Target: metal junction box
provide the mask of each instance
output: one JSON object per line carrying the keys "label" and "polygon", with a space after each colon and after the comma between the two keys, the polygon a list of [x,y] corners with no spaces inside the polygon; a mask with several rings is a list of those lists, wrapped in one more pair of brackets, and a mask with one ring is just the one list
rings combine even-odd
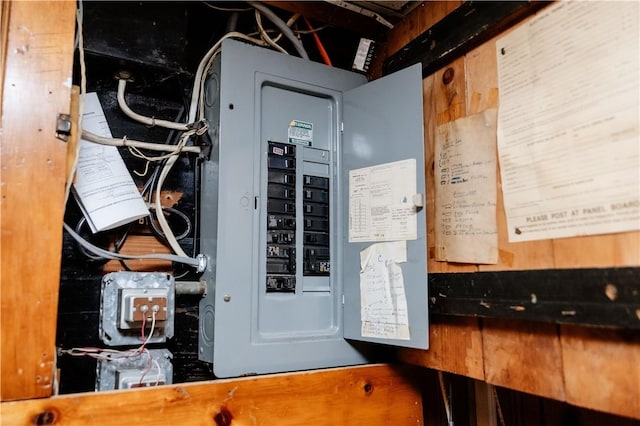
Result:
{"label": "metal junction box", "polygon": [[[209,286],[200,306],[199,358],[212,364],[217,377],[227,377],[367,363],[367,355],[360,341],[424,348],[428,346],[426,239],[426,214],[421,205],[424,183],[421,70],[419,64],[369,84],[362,75],[330,67],[226,39],[205,84],[205,113],[213,143],[209,159],[203,163],[201,203],[201,250],[210,260],[203,277]],[[393,184],[410,193],[397,203],[412,203],[413,210],[384,203],[373,206],[370,200],[390,191]],[[412,233],[395,232],[408,221],[414,221]],[[407,258],[393,264],[390,250]],[[382,269],[365,263],[375,257]],[[384,325],[390,318],[398,324]]]}

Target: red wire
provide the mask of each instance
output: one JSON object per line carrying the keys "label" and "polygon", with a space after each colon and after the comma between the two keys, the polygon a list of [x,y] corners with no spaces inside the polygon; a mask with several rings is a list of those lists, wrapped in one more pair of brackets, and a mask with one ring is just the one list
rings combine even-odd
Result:
{"label": "red wire", "polygon": [[[326,65],[332,66],[332,63],[317,33],[313,32],[313,36],[319,52],[322,57]],[[308,27],[310,31],[313,31],[314,29],[311,24],[306,17],[303,17],[304,20]]]}

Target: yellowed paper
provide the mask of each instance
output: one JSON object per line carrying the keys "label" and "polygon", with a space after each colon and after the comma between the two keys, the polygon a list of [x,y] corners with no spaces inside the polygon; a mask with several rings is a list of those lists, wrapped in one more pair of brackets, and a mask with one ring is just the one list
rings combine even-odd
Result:
{"label": "yellowed paper", "polygon": [[494,264],[498,262],[498,246],[496,216],[496,109],[491,109],[481,113],[438,126],[435,141],[435,201],[436,260],[473,263]]}
{"label": "yellowed paper", "polygon": [[500,105],[498,129],[498,146],[509,241],[524,241],[592,234],[611,233],[640,229],[639,82],[639,2],[559,2],[543,10],[538,16],[496,42],[499,80]]}
{"label": "yellowed paper", "polygon": [[361,292],[361,336],[366,337],[406,340],[410,339],[409,325],[406,296],[402,271],[400,263],[406,262],[407,254],[406,241],[398,241],[373,244],[361,252],[360,288]]}
{"label": "yellowed paper", "polygon": [[416,193],[416,159],[408,159],[349,171],[349,242],[387,241],[402,240],[415,240],[417,236],[417,227],[416,208],[413,202],[413,198]]}

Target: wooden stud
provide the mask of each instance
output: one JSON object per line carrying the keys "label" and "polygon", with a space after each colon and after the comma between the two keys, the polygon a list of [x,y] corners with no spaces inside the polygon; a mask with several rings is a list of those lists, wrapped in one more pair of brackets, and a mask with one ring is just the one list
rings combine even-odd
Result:
{"label": "wooden stud", "polygon": [[5,425],[58,424],[83,426],[93,424],[127,425],[131,424],[194,425],[315,425],[422,425],[422,410],[421,395],[410,369],[384,365],[367,366],[214,381],[123,391],[68,395],[47,399],[4,403],[0,404],[0,416]]}
{"label": "wooden stud", "polygon": [[70,113],[70,96],[73,54],[75,1],[53,2],[10,2],[9,21],[4,80],[1,155],[2,166],[1,203],[1,294],[1,382],[0,399],[5,400],[43,397],[51,395],[55,364],[55,339],[62,238],[63,199],[66,164],[66,143],[55,138],[57,113]]}

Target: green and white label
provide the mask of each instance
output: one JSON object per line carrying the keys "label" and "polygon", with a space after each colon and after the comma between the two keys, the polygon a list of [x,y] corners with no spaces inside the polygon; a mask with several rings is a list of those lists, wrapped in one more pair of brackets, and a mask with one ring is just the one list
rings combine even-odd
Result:
{"label": "green and white label", "polygon": [[289,123],[288,134],[288,142],[290,143],[299,144],[307,146],[312,146],[313,140],[313,124],[311,123],[297,120],[293,120]]}

